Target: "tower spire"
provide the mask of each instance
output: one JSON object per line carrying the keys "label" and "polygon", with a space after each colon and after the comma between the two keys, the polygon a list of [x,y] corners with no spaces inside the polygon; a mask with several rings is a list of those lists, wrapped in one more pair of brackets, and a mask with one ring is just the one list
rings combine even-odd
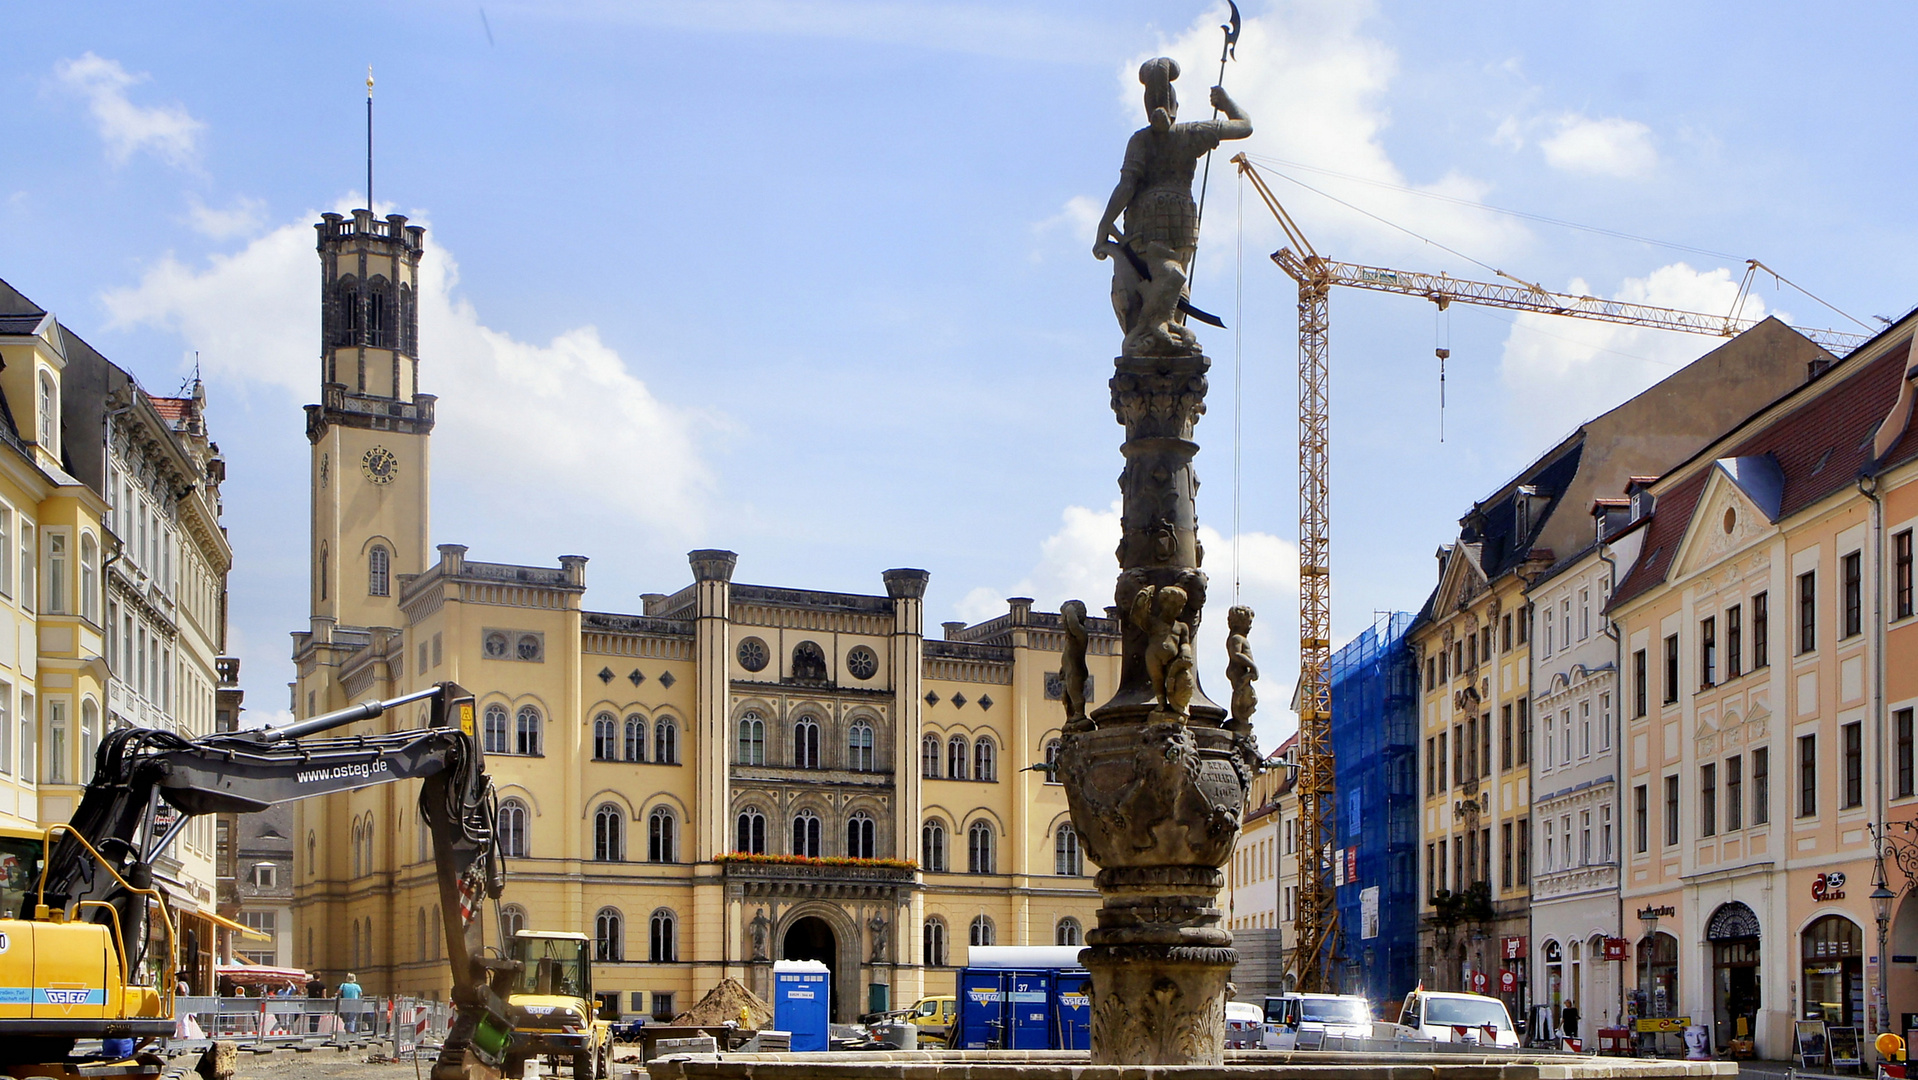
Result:
{"label": "tower spire", "polygon": [[376,210],[373,198],[373,94],[375,85],[372,67],[369,63],[366,80],[367,99],[366,104],[367,113],[366,122],[367,152],[367,210],[372,211]]}

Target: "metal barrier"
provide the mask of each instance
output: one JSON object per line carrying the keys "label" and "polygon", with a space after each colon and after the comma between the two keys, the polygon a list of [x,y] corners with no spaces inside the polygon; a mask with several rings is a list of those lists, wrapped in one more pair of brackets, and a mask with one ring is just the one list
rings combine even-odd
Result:
{"label": "metal barrier", "polygon": [[168,1049],[185,1049],[217,1039],[233,1040],[243,1047],[265,1047],[392,1042],[396,1053],[407,1053],[421,1046],[437,1046],[444,1038],[451,1021],[451,1007],[447,1003],[412,997],[363,998],[357,999],[282,997],[183,997],[176,998],[176,1016],[180,1019],[173,1038],[165,1041]]}

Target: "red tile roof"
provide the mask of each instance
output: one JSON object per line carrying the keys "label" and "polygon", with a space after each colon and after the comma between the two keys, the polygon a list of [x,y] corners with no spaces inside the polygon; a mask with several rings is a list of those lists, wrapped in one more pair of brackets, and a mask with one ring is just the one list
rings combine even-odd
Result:
{"label": "red tile roof", "polygon": [[[1860,469],[1869,462],[1872,436],[1895,400],[1908,357],[1908,339],[1893,343],[1864,367],[1834,385],[1823,379],[1806,385],[1815,396],[1724,450],[1709,450],[1714,458],[1700,456],[1680,467],[1689,474],[1659,495],[1644,544],[1645,553],[1617,589],[1612,604],[1619,604],[1666,580],[1715,458],[1773,455],[1785,479],[1780,515],[1787,518],[1855,483]],[[1885,467],[1918,457],[1918,424],[1913,424],[1887,457]]]}
{"label": "red tile roof", "polygon": [[148,393],[147,398],[162,418],[171,423],[183,422],[191,418],[192,399],[158,397]]}

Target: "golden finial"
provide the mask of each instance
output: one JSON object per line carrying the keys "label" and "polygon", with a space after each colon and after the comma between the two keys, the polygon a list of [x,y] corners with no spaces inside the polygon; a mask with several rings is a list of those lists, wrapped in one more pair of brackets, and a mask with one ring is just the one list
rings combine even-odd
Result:
{"label": "golden finial", "polygon": [[373,92],[375,84],[372,67],[369,63],[366,81],[367,96],[370,100],[373,96]]}

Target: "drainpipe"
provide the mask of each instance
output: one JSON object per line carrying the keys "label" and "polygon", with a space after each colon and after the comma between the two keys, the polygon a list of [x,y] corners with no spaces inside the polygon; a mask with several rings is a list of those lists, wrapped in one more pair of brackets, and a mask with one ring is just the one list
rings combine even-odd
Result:
{"label": "drainpipe", "polygon": [[[1874,461],[1857,478],[1858,491],[1872,501],[1872,606],[1871,669],[1873,678],[1874,790],[1877,824],[1875,855],[1882,860],[1887,821],[1884,764],[1885,737],[1884,710],[1884,646],[1885,632],[1883,614],[1883,507]],[[1888,1010],[1888,961],[1881,939],[1878,961],[1878,1000],[1873,1004],[1872,1019],[1874,1030],[1887,1030],[1884,1013]]]}
{"label": "drainpipe", "polygon": [[[1625,902],[1623,896],[1625,882],[1623,853],[1625,831],[1624,776],[1619,763],[1623,761],[1625,744],[1624,725],[1625,713],[1624,696],[1626,691],[1622,661],[1622,636],[1614,620],[1605,617],[1605,632],[1614,642],[1614,701],[1618,716],[1614,731],[1614,795],[1617,844],[1613,852],[1618,879],[1615,891],[1618,908],[1618,936],[1624,937]],[[1602,518],[1597,548],[1598,557],[1608,568],[1607,602],[1615,592],[1617,581],[1617,564],[1603,538]],[[1622,970],[1617,977],[1617,1007],[1612,1026],[1617,1027],[1623,1023],[1626,1012],[1624,979]]]}

